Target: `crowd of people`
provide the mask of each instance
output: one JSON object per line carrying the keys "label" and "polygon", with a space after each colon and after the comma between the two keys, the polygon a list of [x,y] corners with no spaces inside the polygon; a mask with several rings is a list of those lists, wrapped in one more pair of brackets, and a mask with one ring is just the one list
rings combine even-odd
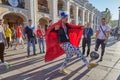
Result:
{"label": "crowd of people", "polygon": [[[10,47],[14,50],[17,50],[18,45],[22,44],[23,49],[26,49],[27,51],[27,57],[30,57],[30,47],[32,43],[33,50],[33,54],[36,55],[36,44],[38,43],[39,45],[40,53],[45,53],[45,30],[41,28],[40,24],[39,23],[37,27],[33,26],[31,18],[30,20],[29,18],[28,22],[27,26],[23,28],[23,26],[19,24],[18,23],[17,27],[11,27],[7,24],[2,23],[5,21],[1,19],[0,22],[0,58],[3,65],[8,65],[8,63],[4,61],[4,51],[5,49],[9,49]],[[27,46],[26,48],[25,42],[27,42]],[[52,22],[50,19],[50,23]]]}
{"label": "crowd of people", "polygon": [[120,27],[113,27],[115,28],[111,29],[111,36],[114,36],[115,39],[120,40]]}
{"label": "crowd of people", "polygon": [[[0,57],[2,64],[7,65],[8,65],[8,63],[4,61],[4,54],[5,46],[7,46],[7,50],[11,45],[12,48],[13,44],[14,43],[15,43],[14,48],[14,50],[18,50],[17,49],[18,44],[22,44],[23,48],[26,48],[27,53],[27,57],[30,57],[30,48],[31,44],[33,48],[33,55],[36,55],[36,44],[38,43],[39,45],[40,53],[44,53],[48,51],[45,50],[45,42],[46,43],[50,42],[47,40],[45,40],[45,36],[49,37],[48,33],[54,32],[53,33],[57,34],[58,39],[57,41],[59,45],[56,46],[54,50],[57,51],[54,53],[57,53],[58,46],[66,53],[66,57],[64,62],[60,69],[61,72],[66,74],[68,73],[65,69],[66,65],[69,61],[73,54],[77,54],[77,56],[81,58],[88,68],[91,68],[97,64],[92,64],[87,61],[86,57],[88,57],[90,54],[91,38],[93,35],[93,31],[90,25],[90,23],[88,23],[84,26],[79,23],[78,25],[74,25],[75,22],[72,21],[72,23],[68,23],[68,14],[64,12],[59,15],[61,15],[61,19],[56,23],[54,23],[58,25],[55,25],[53,23],[51,27],[51,25],[52,20],[49,21],[50,24],[48,25],[50,26],[47,30],[47,28],[44,30],[39,23],[37,27],[35,26],[34,26],[31,19],[28,20],[28,23],[25,28],[22,28],[22,27],[19,23],[16,29],[15,30],[13,26],[11,29],[7,23],[6,27],[3,26],[3,20],[0,20]],[[107,44],[110,32],[110,28],[107,24],[105,18],[102,18],[101,21],[101,25],[98,26],[96,30],[96,35],[95,43],[96,41],[95,47],[95,51],[97,52],[100,45],[101,45],[101,54],[100,61],[104,60],[103,59],[104,54],[105,50],[105,45]],[[79,30],[83,30],[82,47],[82,51],[79,49],[80,48],[75,46],[71,43],[71,39],[69,35],[69,30],[73,31],[74,33],[74,29]],[[26,39],[27,45],[27,47],[25,47],[25,43],[23,39]],[[86,45],[87,47],[87,53],[86,50]],[[51,47],[50,46],[50,45],[46,45],[47,46]],[[79,43],[75,44],[78,45],[78,44]],[[83,55],[85,55],[86,52],[86,56]]]}
{"label": "crowd of people", "polygon": [[[72,56],[76,54],[85,64],[88,68],[89,69],[90,69],[96,66],[98,64],[96,63],[91,63],[85,58],[87,57],[88,57],[90,53],[91,37],[93,35],[93,31],[92,28],[91,28],[89,23],[88,22],[85,26],[79,25],[81,24],[77,25],[74,25],[74,21],[73,20],[71,25],[71,23],[68,23],[68,15],[65,11],[61,12],[60,17],[61,15],[61,19],[50,27],[48,31],[48,34],[51,34],[54,36],[48,35],[47,36],[46,40],[47,42],[47,51],[49,52],[46,52],[45,60],[46,62],[51,61],[60,56],[64,53],[66,53],[66,57],[64,62],[63,63],[60,68],[60,72],[65,73],[63,74],[68,74],[68,71],[64,68],[68,65],[67,64],[70,60]],[[110,34],[110,27],[107,25],[106,20],[107,19],[103,18],[101,20],[101,24],[97,27],[96,31],[95,44],[95,52],[97,53],[99,52],[97,52],[100,45],[101,45],[101,55],[99,61],[103,61],[103,57],[105,52],[105,45],[107,44]],[[82,29],[83,31],[83,36],[82,47],[82,51],[79,49],[78,44],[79,46],[80,37],[82,36],[80,32],[81,32]],[[88,48],[87,52],[87,56],[85,57],[84,54],[85,56],[85,52],[86,44]],[[51,47],[51,44],[55,44],[53,45]],[[54,40],[52,39],[50,38],[54,38]],[[57,39],[55,38],[56,36],[57,38]],[[75,36],[78,35],[77,37]]]}

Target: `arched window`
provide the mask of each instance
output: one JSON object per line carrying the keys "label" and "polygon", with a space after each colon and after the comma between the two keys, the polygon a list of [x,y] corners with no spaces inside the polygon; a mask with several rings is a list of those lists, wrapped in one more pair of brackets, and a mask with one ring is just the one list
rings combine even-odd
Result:
{"label": "arched window", "polygon": [[70,8],[70,18],[74,18],[74,6],[71,5]]}
{"label": "arched window", "polygon": [[47,0],[38,0],[38,10],[41,12],[49,13],[48,4]]}
{"label": "arched window", "polygon": [[78,12],[79,21],[83,20],[82,19],[82,10],[80,8]]}
{"label": "arched window", "polygon": [[59,11],[64,10],[66,10],[64,8],[65,4],[63,0],[58,0],[58,13],[59,15]]}
{"label": "arched window", "polygon": [[9,5],[8,0],[1,0],[2,2],[2,4],[4,4],[8,5],[8,3]]}

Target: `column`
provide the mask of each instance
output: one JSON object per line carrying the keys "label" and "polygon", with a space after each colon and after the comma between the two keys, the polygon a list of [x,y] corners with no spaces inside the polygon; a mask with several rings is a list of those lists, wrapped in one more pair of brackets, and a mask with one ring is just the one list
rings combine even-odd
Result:
{"label": "column", "polygon": [[75,20],[77,26],[78,23],[78,11],[79,7],[78,6],[74,7],[76,8],[75,13]]}
{"label": "column", "polygon": [[87,17],[87,22],[89,22],[89,20],[90,12],[88,10]]}
{"label": "column", "polygon": [[2,2],[2,0],[0,0],[0,5]]}
{"label": "column", "polygon": [[34,7],[35,11],[34,9],[35,13],[34,11],[35,23],[35,27],[36,25],[36,28],[38,23],[37,18],[38,6],[38,1],[36,0],[34,0]]}
{"label": "column", "polygon": [[97,15],[96,18],[96,25],[97,27],[98,20]]}
{"label": "column", "polygon": [[82,23],[84,26],[85,22],[85,9],[83,9],[82,12]]}
{"label": "column", "polygon": [[90,24],[91,22],[91,26],[93,29],[93,18],[94,14],[92,12],[91,15],[91,20]]}
{"label": "column", "polygon": [[58,0],[51,0],[52,4],[52,18],[53,22],[56,22],[57,18],[58,10]]}
{"label": "column", "polygon": [[31,0],[24,0],[25,4],[25,9],[29,9],[30,8],[30,4],[26,4],[31,2],[29,1]]}
{"label": "column", "polygon": [[32,20],[34,26],[38,26],[36,24],[36,1],[34,0],[30,0],[30,17]]}
{"label": "column", "polygon": [[[48,4],[49,12],[50,15],[52,15],[52,1],[51,0],[47,0]],[[51,18],[52,18],[52,17],[51,16]]]}
{"label": "column", "polygon": [[66,0],[66,10],[68,13],[69,14],[68,19],[68,23],[70,20],[70,0]]}
{"label": "column", "polygon": [[97,26],[96,25],[96,17],[98,16],[94,15],[94,24],[95,30]]}
{"label": "column", "polygon": [[35,0],[36,9],[37,13],[39,11],[38,8],[38,0]]}

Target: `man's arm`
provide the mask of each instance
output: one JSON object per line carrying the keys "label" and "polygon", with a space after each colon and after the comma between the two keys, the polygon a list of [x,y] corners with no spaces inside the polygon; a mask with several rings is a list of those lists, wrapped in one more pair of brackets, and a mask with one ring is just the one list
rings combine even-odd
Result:
{"label": "man's arm", "polygon": [[107,43],[110,35],[110,31],[107,31],[106,34],[106,38],[104,42],[105,43]]}
{"label": "man's arm", "polygon": [[111,30],[109,26],[108,25],[106,34],[106,38],[104,42],[105,43],[107,43],[110,35]]}

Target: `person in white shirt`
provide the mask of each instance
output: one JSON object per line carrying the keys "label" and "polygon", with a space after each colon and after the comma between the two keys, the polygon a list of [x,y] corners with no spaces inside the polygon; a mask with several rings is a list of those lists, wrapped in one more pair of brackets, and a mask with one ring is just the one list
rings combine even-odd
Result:
{"label": "person in white shirt", "polygon": [[105,47],[108,41],[108,40],[110,33],[110,27],[106,24],[106,20],[107,19],[103,18],[101,20],[101,25],[97,27],[96,34],[96,40],[95,51],[98,51],[99,46],[101,45],[101,56],[99,61],[102,61],[103,60],[103,56],[105,51]]}
{"label": "person in white shirt", "polygon": [[4,61],[4,55],[5,43],[4,45],[5,41],[5,35],[4,30],[2,24],[3,26],[3,22],[0,18],[0,58],[3,66],[4,65],[8,65],[8,63]]}

